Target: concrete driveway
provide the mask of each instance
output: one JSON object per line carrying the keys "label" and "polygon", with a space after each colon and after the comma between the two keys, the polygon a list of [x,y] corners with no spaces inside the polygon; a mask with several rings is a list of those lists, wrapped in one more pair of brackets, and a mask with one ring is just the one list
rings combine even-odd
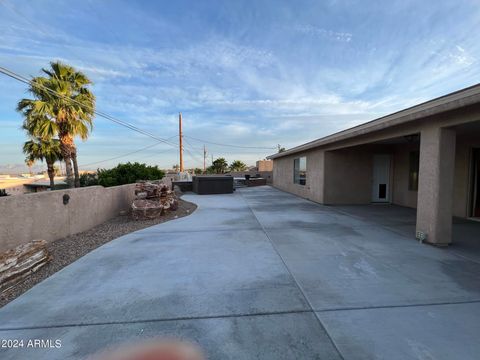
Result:
{"label": "concrete driveway", "polygon": [[185,199],[200,205],[193,215],[143,230],[112,241],[60,271],[0,310],[0,339],[61,339],[62,347],[50,349],[0,349],[0,359],[80,359],[103,348],[123,342],[158,337],[177,337],[199,343],[210,359],[475,359],[480,356],[480,263],[450,250],[419,244],[391,227],[335,208],[318,205],[268,187],[241,189],[234,195],[197,196],[188,194]]}

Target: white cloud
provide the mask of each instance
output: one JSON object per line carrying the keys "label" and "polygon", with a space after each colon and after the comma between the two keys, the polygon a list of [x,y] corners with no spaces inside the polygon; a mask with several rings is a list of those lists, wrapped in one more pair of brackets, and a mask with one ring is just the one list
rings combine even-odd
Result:
{"label": "white cloud", "polygon": [[343,32],[335,31],[318,27],[308,24],[299,24],[293,27],[294,31],[311,36],[315,36],[347,43],[351,41],[353,37],[353,34],[349,32]]}
{"label": "white cloud", "polygon": [[[36,9],[25,9],[24,19],[19,18],[12,7],[23,7],[11,4],[8,14],[0,14],[0,63],[24,75],[35,75],[53,59],[60,59],[81,69],[93,80],[98,109],[166,138],[175,134],[179,111],[183,112],[185,131],[202,139],[255,146],[295,145],[403,108],[470,84],[475,81],[480,53],[477,39],[466,31],[444,31],[433,22],[434,15],[422,16],[422,24],[387,24],[388,13],[383,21],[360,20],[345,27],[330,25],[343,23],[319,16],[313,23],[309,14],[276,27],[271,19],[250,26],[262,26],[262,36],[253,36],[248,26],[219,31],[214,24],[201,34],[191,34],[161,16],[150,14],[133,5],[125,5],[134,20],[143,24],[137,37],[122,38],[106,27],[117,41],[102,41],[93,36],[86,36],[81,29],[68,32],[39,16],[30,16]],[[82,153],[90,156],[83,162],[92,162],[101,155],[89,148],[97,149],[112,141],[112,147],[116,152],[123,144],[132,150],[149,140],[97,118],[97,125],[90,141],[82,146]],[[8,81],[0,83],[0,111],[13,111],[17,99],[25,95],[24,89]],[[256,155],[230,149],[211,146],[216,154],[239,154],[247,159]],[[411,5],[402,3],[396,4],[395,13],[409,10]],[[167,153],[164,158],[167,163],[175,162],[176,153]],[[157,35],[159,41],[144,41],[143,36]]]}

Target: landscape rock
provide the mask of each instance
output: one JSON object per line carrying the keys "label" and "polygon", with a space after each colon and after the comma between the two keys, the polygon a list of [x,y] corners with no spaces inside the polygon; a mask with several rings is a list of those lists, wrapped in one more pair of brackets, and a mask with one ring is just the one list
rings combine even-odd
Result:
{"label": "landscape rock", "polygon": [[143,199],[138,199],[133,201],[132,208],[132,214],[134,219],[138,220],[153,219],[158,217],[162,215],[164,208],[161,202]]}
{"label": "landscape rock", "polygon": [[6,291],[29,275],[48,263],[51,260],[47,250],[47,242],[44,240],[33,240],[35,241],[20,245],[0,255],[0,292]]}
{"label": "landscape rock", "polygon": [[162,215],[167,211],[175,211],[178,207],[178,200],[175,192],[171,190],[166,184],[160,181],[140,181],[136,183],[135,192],[136,198],[132,204],[132,212],[134,219],[140,220],[145,219],[152,219]]}

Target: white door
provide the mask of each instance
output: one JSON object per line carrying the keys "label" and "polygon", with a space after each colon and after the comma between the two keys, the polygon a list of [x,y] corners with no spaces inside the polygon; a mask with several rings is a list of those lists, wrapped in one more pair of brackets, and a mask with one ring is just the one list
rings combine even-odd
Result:
{"label": "white door", "polygon": [[374,155],[373,164],[373,179],[372,198],[372,202],[390,202],[390,172],[391,160],[390,155],[384,154]]}

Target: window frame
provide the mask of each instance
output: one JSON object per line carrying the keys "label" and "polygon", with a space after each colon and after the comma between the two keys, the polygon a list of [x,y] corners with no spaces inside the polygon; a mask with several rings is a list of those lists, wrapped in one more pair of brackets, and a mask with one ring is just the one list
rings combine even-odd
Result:
{"label": "window frame", "polygon": [[298,185],[305,186],[307,181],[307,157],[305,156],[300,156],[302,157],[294,158],[293,169],[293,183]]}

